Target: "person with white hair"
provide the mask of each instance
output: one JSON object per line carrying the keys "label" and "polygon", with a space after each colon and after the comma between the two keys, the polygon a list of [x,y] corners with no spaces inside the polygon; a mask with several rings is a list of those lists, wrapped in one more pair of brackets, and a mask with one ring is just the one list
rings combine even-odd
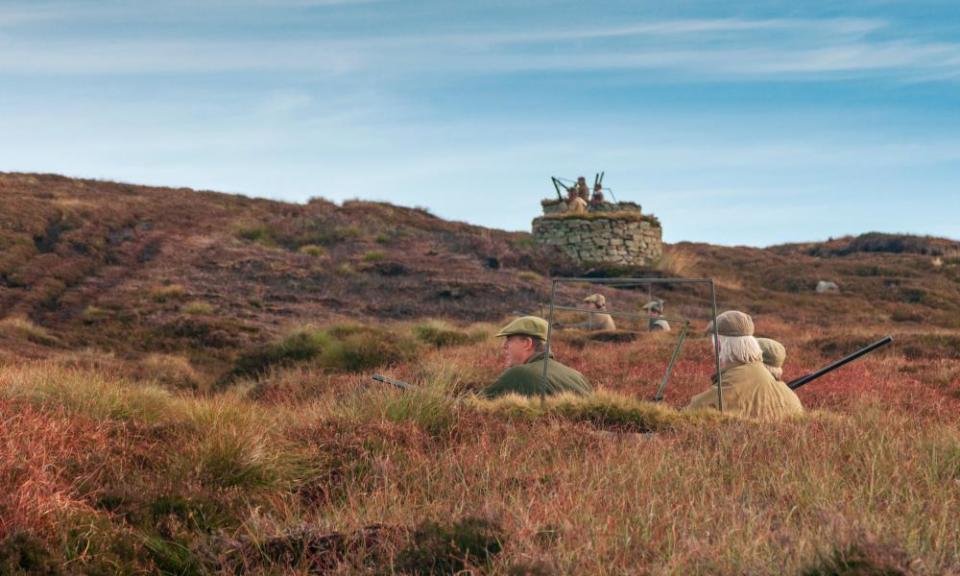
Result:
{"label": "person with white hair", "polygon": [[[775,420],[803,412],[803,406],[795,393],[773,376],[763,364],[763,351],[760,344],[754,336],[754,324],[750,315],[737,311],[729,311],[717,316],[716,328],[719,339],[719,355],[722,381],[723,412],[749,418],[768,421]],[[708,390],[692,398],[686,409],[690,410],[719,408],[715,376],[713,386]],[[712,322],[706,331],[712,336],[714,329]]]}

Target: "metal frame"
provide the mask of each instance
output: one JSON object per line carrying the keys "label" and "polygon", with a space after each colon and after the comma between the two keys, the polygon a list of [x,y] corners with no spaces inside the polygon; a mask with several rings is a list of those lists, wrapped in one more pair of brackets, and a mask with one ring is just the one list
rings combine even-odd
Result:
{"label": "metal frame", "polygon": [[[715,282],[711,279],[665,278],[553,278],[551,287],[550,304],[548,318],[548,327],[544,358],[541,393],[541,402],[545,403],[545,391],[548,384],[547,379],[554,322],[554,311],[559,310],[570,309],[556,305],[556,296],[558,285],[563,284],[596,284],[614,287],[647,286],[651,287],[655,284],[687,284],[708,285],[710,289],[714,349],[717,379],[718,411],[723,412],[722,376],[720,367],[719,336],[716,318],[718,314]],[[624,315],[635,316],[634,314],[605,311],[611,315]],[[672,360],[668,370],[672,367]],[[579,310],[585,312],[590,310]]]}

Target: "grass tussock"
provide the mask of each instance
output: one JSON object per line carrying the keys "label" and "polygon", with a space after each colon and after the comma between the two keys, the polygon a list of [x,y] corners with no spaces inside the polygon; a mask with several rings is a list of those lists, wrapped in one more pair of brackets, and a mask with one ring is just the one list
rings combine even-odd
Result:
{"label": "grass tussock", "polygon": [[402,333],[357,325],[343,324],[320,329],[304,328],[295,331],[273,343],[240,356],[226,381],[242,377],[257,377],[266,374],[270,369],[291,366],[301,363],[309,363],[320,368],[337,371],[357,371],[370,369],[412,359],[419,350],[419,343],[411,337]]}
{"label": "grass tussock", "polygon": [[170,417],[177,409],[174,399],[168,391],[153,385],[132,385],[128,382],[103,373],[64,367],[49,363],[33,365],[23,365],[5,368],[0,375],[0,397],[12,400],[22,400],[41,407],[62,409],[69,412],[100,420],[127,420],[134,419],[151,422],[160,422]]}
{"label": "grass tussock", "polygon": [[692,251],[679,246],[669,246],[664,248],[664,252],[660,260],[655,267],[669,277],[680,278],[697,276],[697,271],[700,264],[700,257]]}
{"label": "grass tussock", "polygon": [[157,286],[150,290],[150,296],[155,302],[164,303],[174,301],[179,301],[185,299],[188,295],[186,288],[180,284],[168,284],[170,285]]}
{"label": "grass tussock", "polygon": [[476,329],[470,330],[464,330],[440,320],[430,320],[414,326],[412,330],[415,337],[423,343],[439,349],[454,346],[460,346],[477,342],[489,336],[485,331]]}
{"label": "grass tussock", "polygon": [[54,346],[59,343],[59,339],[50,334],[46,329],[35,324],[25,317],[15,317],[3,318],[0,322],[0,333],[11,335],[15,338],[46,346]]}
{"label": "grass tussock", "polygon": [[184,305],[181,310],[184,313],[190,315],[200,315],[198,316],[210,315],[214,313],[215,309],[212,304],[204,301],[193,301]]}
{"label": "grass tussock", "polygon": [[587,397],[566,394],[547,397],[543,403],[537,398],[510,396],[492,400],[473,400],[472,405],[480,411],[512,419],[533,420],[545,417],[590,424],[599,429],[623,432],[635,432],[640,433],[669,431],[685,425],[694,425],[721,420],[724,416],[714,412],[682,413],[661,404],[657,404],[610,392],[599,392]]}

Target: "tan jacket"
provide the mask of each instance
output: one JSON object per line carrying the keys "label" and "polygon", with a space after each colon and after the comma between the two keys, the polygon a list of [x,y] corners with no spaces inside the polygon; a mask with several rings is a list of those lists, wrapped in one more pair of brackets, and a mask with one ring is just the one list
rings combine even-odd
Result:
{"label": "tan jacket", "polygon": [[612,331],[616,330],[615,322],[610,314],[602,313],[589,313],[588,321],[568,326],[571,328],[577,328],[586,330],[607,331]]}
{"label": "tan jacket", "polygon": [[[756,362],[728,367],[722,371],[722,384],[724,412],[750,418],[769,421],[777,420],[790,415],[803,413],[803,407],[797,395],[782,382],[777,381],[764,367],[761,362]],[[710,389],[693,397],[686,409],[691,410],[709,408],[718,409],[716,384]]]}
{"label": "tan jacket", "polygon": [[588,205],[587,201],[579,197],[577,197],[567,202],[567,212],[576,213],[584,213],[588,212]]}

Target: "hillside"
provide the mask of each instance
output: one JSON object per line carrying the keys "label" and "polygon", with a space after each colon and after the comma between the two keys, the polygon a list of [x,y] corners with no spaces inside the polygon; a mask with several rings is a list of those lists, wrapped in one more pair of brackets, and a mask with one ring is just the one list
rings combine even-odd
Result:
{"label": "hillside", "polygon": [[[763,249],[683,243],[670,247],[657,270],[577,271],[558,255],[537,250],[528,234],[503,232],[439,219],[426,211],[355,200],[338,205],[322,199],[296,204],[185,189],[155,188],[109,182],[70,179],[54,175],[0,174],[0,317],[23,319],[53,335],[46,342],[68,349],[94,347],[130,357],[153,351],[204,351],[200,363],[224,364],[239,351],[267,342],[293,326],[344,320],[445,318],[456,321],[498,321],[511,313],[537,311],[549,298],[549,274],[632,274],[715,278],[721,307],[738,307],[785,322],[814,322],[847,325],[886,323],[893,330],[918,325],[960,328],[960,253],[955,242],[942,239],[877,235]],[[665,298],[674,316],[705,319],[704,294],[671,285],[652,290],[619,291],[611,301],[615,309],[634,311],[649,295]],[[817,295],[813,290],[820,279],[838,283],[841,294]],[[574,304],[584,288],[561,290],[563,303]],[[44,350],[27,345],[16,352],[42,355]]]}
{"label": "hillside", "polygon": [[[715,278],[721,308],[740,307],[753,314],[760,332],[781,339],[788,349],[785,379],[796,378],[887,333],[896,343],[797,391],[808,414],[772,424],[679,409],[708,385],[714,366],[708,339],[688,338],[661,403],[651,403],[678,333],[648,333],[642,318],[618,320],[618,337],[600,341],[574,329],[557,331],[554,351],[591,381],[596,393],[586,397],[484,400],[471,394],[503,370],[494,330],[513,311],[537,311],[548,296],[549,275],[576,273],[556,255],[539,253],[528,236],[443,221],[422,210],[365,202],[288,204],[192,190],[152,188],[43,175],[6,174],[0,182],[0,573],[53,575],[364,574],[531,576],[559,574],[960,574],[960,260],[952,240],[880,234],[763,249],[682,243],[670,246],[655,270],[580,270],[591,275],[643,274]],[[704,291],[669,284],[651,290],[602,288],[616,310],[634,310],[651,295],[664,298],[672,321],[706,322]],[[370,382],[375,371],[416,384],[411,391]],[[574,304],[593,288],[574,284],[559,292],[561,304]],[[813,292],[820,280],[838,283],[836,295]]]}

